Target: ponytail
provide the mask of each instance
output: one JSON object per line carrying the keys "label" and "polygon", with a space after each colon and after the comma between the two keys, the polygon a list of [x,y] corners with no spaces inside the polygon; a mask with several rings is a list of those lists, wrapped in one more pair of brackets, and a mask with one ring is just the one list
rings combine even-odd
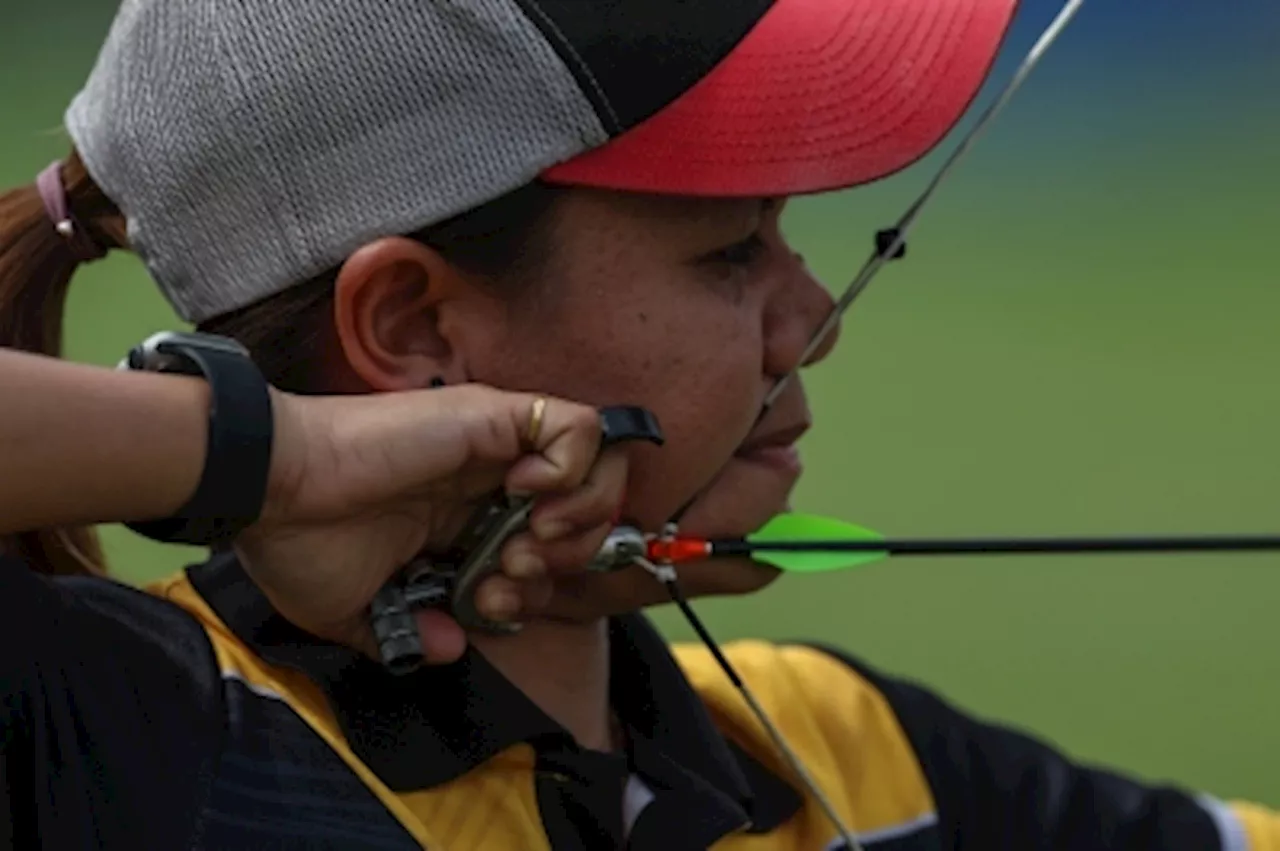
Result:
{"label": "ponytail", "polygon": [[[44,187],[34,184],[0,195],[0,346],[57,357],[62,353],[63,312],[70,282],[79,264],[102,256],[109,249],[126,247],[124,220],[117,209],[92,180],[78,155],[74,151],[64,164],[42,176]],[[17,557],[39,573],[54,575],[103,575],[107,568],[98,536],[91,526],[40,530],[0,537],[0,553]]]}

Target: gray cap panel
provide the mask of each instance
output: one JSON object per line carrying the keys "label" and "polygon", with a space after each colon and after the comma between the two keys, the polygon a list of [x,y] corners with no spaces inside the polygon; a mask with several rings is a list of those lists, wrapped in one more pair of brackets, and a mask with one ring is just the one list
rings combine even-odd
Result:
{"label": "gray cap panel", "polygon": [[331,268],[371,238],[416,230],[486,202],[530,181],[547,167],[607,141],[606,130],[561,59],[514,3],[507,0],[125,0],[87,84],[68,109],[66,124],[93,177],[129,218],[130,239],[178,313],[192,323],[252,303]]}

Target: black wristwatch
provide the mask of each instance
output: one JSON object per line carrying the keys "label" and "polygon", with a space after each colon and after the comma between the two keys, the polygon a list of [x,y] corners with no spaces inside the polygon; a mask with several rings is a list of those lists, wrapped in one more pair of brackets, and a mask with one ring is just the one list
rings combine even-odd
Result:
{"label": "black wristwatch", "polygon": [[133,348],[118,368],[203,377],[211,387],[207,449],[201,478],[194,494],[171,518],[125,524],[132,530],[155,541],[214,547],[226,545],[260,516],[266,495],[274,432],[270,388],[245,347],[228,338],[201,333],[161,332]]}

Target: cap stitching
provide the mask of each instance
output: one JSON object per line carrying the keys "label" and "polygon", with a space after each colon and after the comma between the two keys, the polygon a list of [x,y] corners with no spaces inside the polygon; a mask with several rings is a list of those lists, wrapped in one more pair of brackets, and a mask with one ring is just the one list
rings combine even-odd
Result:
{"label": "cap stitching", "polygon": [[584,80],[588,83],[603,109],[607,112],[607,117],[611,127],[611,135],[623,132],[624,128],[620,118],[612,106],[610,100],[587,64],[571,42],[548,15],[537,5],[536,0],[516,0],[517,5],[529,16],[536,17],[545,29],[555,35],[556,39],[563,51],[569,54]]}
{"label": "cap stitching", "polygon": [[[933,106],[933,96],[899,104],[896,117],[890,114],[883,116],[885,120],[878,133],[832,148],[827,148],[808,154],[795,151],[787,151],[786,161],[816,161],[826,159],[835,154],[842,154],[876,146],[922,116],[921,106]],[[783,161],[774,156],[752,157],[748,152],[753,148],[773,149],[767,144],[751,137],[724,136],[718,140],[722,147],[735,149],[735,153],[742,155],[744,164],[773,163]],[[837,120],[814,129],[809,135],[809,141],[823,142],[848,136]],[[927,24],[926,38],[941,26],[945,30],[957,28],[956,19],[962,13],[957,12],[955,17],[945,23],[938,17],[931,18]],[[849,104],[843,101],[832,100],[816,111],[830,113],[838,117],[848,112]],[[890,90],[883,86],[876,86],[881,90],[875,98],[859,105],[865,108],[880,105],[891,96]],[[680,154],[686,161],[696,163],[719,163],[719,157],[699,158],[687,149]],[[943,45],[934,45],[925,57],[926,64],[935,65],[943,53]],[[662,159],[661,151],[641,151],[639,158],[653,162]],[[975,11],[972,3],[964,20],[958,25],[961,30],[971,26]],[[944,71],[949,72],[957,60],[958,54],[952,50]],[[963,111],[946,132],[951,133],[963,117]],[[935,90],[949,74],[941,73],[934,85]],[[873,82],[882,82],[887,71],[881,71]],[[919,30],[918,17],[908,29]],[[801,79],[820,79],[816,73]]]}

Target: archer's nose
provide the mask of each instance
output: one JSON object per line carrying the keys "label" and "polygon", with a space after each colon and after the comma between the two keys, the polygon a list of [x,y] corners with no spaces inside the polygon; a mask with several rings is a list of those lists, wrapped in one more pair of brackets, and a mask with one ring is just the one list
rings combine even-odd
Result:
{"label": "archer's nose", "polygon": [[777,294],[767,309],[765,324],[765,361],[763,367],[766,375],[785,375],[797,366],[808,367],[825,359],[835,347],[840,333],[840,322],[836,322],[806,357],[805,353],[815,335],[829,318],[834,308],[834,300],[825,288],[811,273],[800,255],[794,253],[789,263],[786,283],[778,288]]}

